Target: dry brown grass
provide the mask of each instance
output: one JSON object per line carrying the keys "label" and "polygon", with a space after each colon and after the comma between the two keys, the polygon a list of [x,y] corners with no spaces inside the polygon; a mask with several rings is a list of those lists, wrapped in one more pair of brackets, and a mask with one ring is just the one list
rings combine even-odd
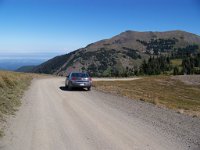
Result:
{"label": "dry brown grass", "polygon": [[3,131],[1,130],[3,121],[5,116],[14,114],[14,113],[20,105],[21,103],[20,99],[23,94],[24,90],[28,87],[31,81],[34,76],[36,77],[38,75],[30,74],[20,73],[4,71],[0,71],[0,136],[4,135],[3,134]]}
{"label": "dry brown grass", "polygon": [[108,81],[110,82],[102,81],[97,81],[93,83],[97,90],[114,93],[117,94],[133,99],[135,99],[149,102],[159,106],[163,106],[169,108],[177,110],[183,110],[184,113],[195,114],[199,114],[200,112],[200,86],[198,85],[188,85],[184,83],[179,80],[173,79],[169,76],[154,76],[150,77],[145,77],[141,79],[137,80],[129,81]]}
{"label": "dry brown grass", "polygon": [[172,65],[175,66],[181,66],[182,62],[182,59],[174,59],[172,60],[171,61]]}

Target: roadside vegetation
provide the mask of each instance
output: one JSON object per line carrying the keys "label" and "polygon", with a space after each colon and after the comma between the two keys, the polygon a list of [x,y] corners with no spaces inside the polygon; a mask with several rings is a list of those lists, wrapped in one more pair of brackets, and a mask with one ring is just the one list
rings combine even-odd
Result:
{"label": "roadside vegetation", "polygon": [[[190,114],[194,116],[198,116],[200,113],[200,81],[195,81],[194,83],[196,84],[187,84],[183,82],[178,78],[174,78],[170,76],[152,76],[148,77],[144,77],[138,80],[126,81],[99,81],[93,82],[94,87],[98,90],[111,93],[116,94],[130,98],[136,100],[141,100],[147,102],[149,102],[161,107],[165,107],[176,110],[177,112]],[[200,80],[200,76],[196,78],[196,79]],[[193,79],[192,75],[190,78]]]}
{"label": "roadside vegetation", "polygon": [[0,71],[0,136],[4,135],[3,134],[3,124],[5,121],[5,117],[8,115],[13,115],[14,113],[21,104],[21,102],[20,100],[23,94],[25,89],[29,86],[33,77],[33,75],[32,74],[28,74],[12,72]]}

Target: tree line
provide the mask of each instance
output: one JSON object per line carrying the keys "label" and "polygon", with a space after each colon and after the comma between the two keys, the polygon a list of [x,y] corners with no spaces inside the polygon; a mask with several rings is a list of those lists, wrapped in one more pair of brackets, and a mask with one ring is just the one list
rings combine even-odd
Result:
{"label": "tree line", "polygon": [[150,57],[148,61],[146,61],[144,60],[140,68],[139,69],[139,75],[156,75],[163,74],[171,72],[172,75],[172,73],[175,75],[192,74],[200,74],[200,53],[199,53],[195,55],[191,55],[182,59],[182,63],[180,66],[180,67],[172,65],[171,61],[173,58],[168,57],[170,56],[162,56],[155,58]]}
{"label": "tree line", "polygon": [[158,75],[167,71],[170,71],[172,68],[170,61],[170,58],[165,56],[161,56],[159,57],[151,57],[147,60],[149,61],[144,60],[139,69],[139,74],[144,75],[142,74],[147,75]]}
{"label": "tree line", "polygon": [[[187,74],[200,74],[200,57],[199,46],[194,44],[195,45],[189,45],[183,48],[179,48],[175,49],[170,53],[170,52],[166,55],[152,55],[147,59],[143,60],[143,62],[138,66],[131,66],[124,68],[117,68],[116,63],[115,56],[112,55],[116,53],[116,51],[110,51],[110,54],[106,51],[102,51],[103,53],[98,54],[97,52],[96,56],[101,64],[96,66],[97,65],[92,64],[87,68],[88,72],[93,76],[98,76],[113,77],[111,76],[119,77],[123,77],[143,75],[149,75],[170,74],[178,75]],[[127,47],[123,47],[124,51],[121,53],[123,54],[128,57],[128,56],[133,59],[141,59],[141,57],[135,50],[126,48]],[[158,40],[160,41],[152,41],[155,43],[161,43],[165,42],[167,44],[174,44],[173,41],[168,40],[164,41],[162,40]],[[182,63],[178,66],[179,65],[172,64],[172,60],[174,60],[175,59],[181,59]],[[132,52],[132,55],[128,54]],[[142,42],[144,41],[139,41]]]}
{"label": "tree line", "polygon": [[195,56],[191,56],[183,59],[182,64],[183,69],[182,70],[183,74],[200,74],[200,53]]}
{"label": "tree line", "polygon": [[[138,76],[143,75],[151,75],[170,74],[176,75],[191,74],[200,74],[200,53],[197,53],[199,54],[189,56],[182,59],[182,62],[180,66],[174,66],[172,63],[173,58],[169,56],[156,56],[151,57],[147,60],[143,60],[142,64],[139,66],[127,67],[121,70],[115,67],[111,67],[104,72],[105,73],[100,73],[90,72],[92,76],[98,76],[103,77],[101,76],[109,77],[113,77],[111,76],[118,77]],[[98,70],[97,66],[93,65],[91,65],[90,68],[92,70]]]}

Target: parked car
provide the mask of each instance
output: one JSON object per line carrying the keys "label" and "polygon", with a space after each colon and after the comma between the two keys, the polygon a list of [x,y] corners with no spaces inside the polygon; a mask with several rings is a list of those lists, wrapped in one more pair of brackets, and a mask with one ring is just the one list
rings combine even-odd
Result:
{"label": "parked car", "polygon": [[75,87],[80,88],[88,88],[86,89],[91,90],[92,80],[90,76],[86,73],[76,72],[72,72],[66,77],[65,86],[66,87],[70,90],[73,90],[71,89]]}

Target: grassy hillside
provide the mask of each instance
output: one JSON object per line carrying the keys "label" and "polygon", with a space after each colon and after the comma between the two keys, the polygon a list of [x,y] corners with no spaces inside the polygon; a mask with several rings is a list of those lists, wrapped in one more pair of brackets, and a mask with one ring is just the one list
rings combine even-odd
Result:
{"label": "grassy hillside", "polygon": [[84,48],[79,49],[68,54],[56,57],[34,68],[32,71],[36,73],[43,73],[61,75],[65,75],[72,71],[85,71],[89,72],[92,76],[123,76],[124,72],[133,72],[140,67],[140,66],[144,58],[147,60],[150,56],[171,55],[175,58],[188,52],[195,53],[198,51],[200,44],[200,36],[188,32],[180,31],[156,32],[145,32],[127,31],[120,34],[109,39],[103,40],[90,44]]}
{"label": "grassy hillside", "polygon": [[29,85],[33,77],[33,75],[27,74],[18,73],[12,72],[0,71],[0,135],[1,137],[3,133],[2,128],[3,125],[2,124],[6,115],[12,115],[17,109],[20,106],[21,102],[20,100],[22,96],[24,91]]}
{"label": "grassy hillside", "polygon": [[[189,113],[195,115],[200,115],[200,78],[199,74],[198,76],[186,76],[188,78],[181,79],[185,76],[180,76],[180,80],[179,81],[179,76],[176,77],[164,76],[157,76],[145,77],[141,79],[137,80],[129,81],[113,81],[107,82],[99,81],[93,82],[94,86],[99,90],[112,93],[121,95],[135,100],[140,100],[148,102],[153,103],[159,106],[164,106],[168,108],[174,109],[178,111],[183,112]],[[182,79],[184,82],[181,82]],[[186,84],[186,83],[190,83],[191,84]]]}

